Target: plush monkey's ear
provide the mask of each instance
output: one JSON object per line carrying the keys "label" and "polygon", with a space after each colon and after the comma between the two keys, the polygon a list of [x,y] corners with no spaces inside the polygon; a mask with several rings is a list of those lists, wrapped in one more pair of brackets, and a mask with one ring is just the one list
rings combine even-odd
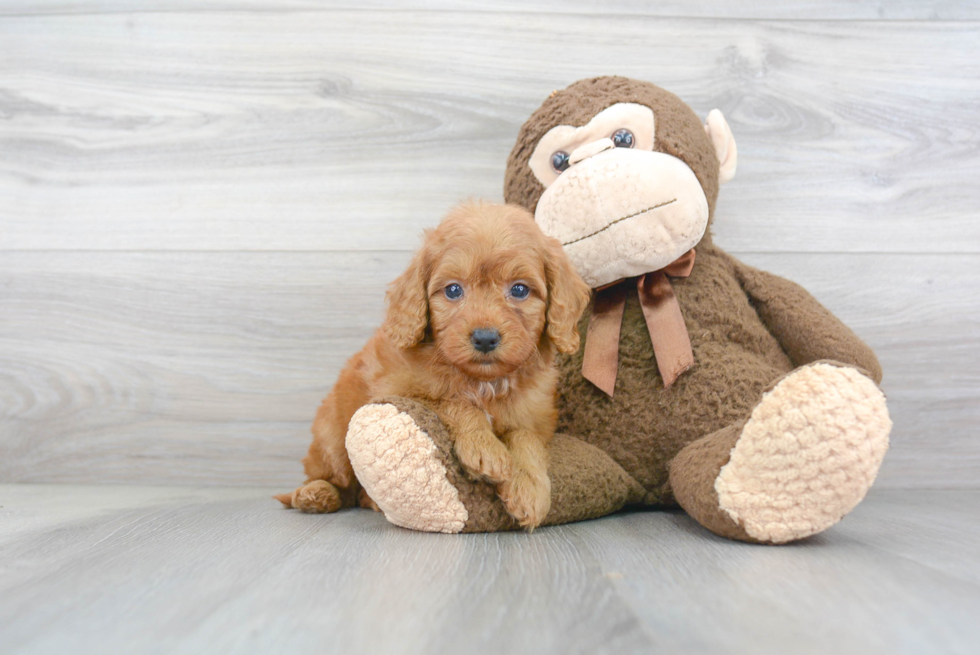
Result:
{"label": "plush monkey's ear", "polygon": [[590,300],[591,290],[574,269],[558,240],[546,237],[548,243],[544,254],[548,293],[548,303],[546,317],[548,337],[560,352],[570,354],[578,351],[580,340],[577,326],[578,321]]}
{"label": "plush monkey's ear", "polygon": [[387,336],[396,347],[406,349],[415,346],[423,339],[428,323],[428,295],[427,291],[429,259],[427,246],[423,246],[421,250],[415,254],[407,270],[391,284],[386,294],[387,312],[382,328]]}
{"label": "plush monkey's ear", "polygon": [[714,108],[708,115],[704,128],[711,141],[720,164],[719,173],[719,181],[723,183],[732,179],[735,175],[737,164],[737,147],[730,128],[721,111]]}

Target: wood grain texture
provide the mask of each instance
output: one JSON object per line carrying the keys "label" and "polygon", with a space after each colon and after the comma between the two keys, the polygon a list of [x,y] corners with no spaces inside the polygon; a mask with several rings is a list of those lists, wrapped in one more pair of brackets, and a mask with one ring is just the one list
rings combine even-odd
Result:
{"label": "wood grain texture", "polygon": [[476,3],[468,0],[424,0],[408,3],[403,0],[268,0],[154,0],[137,2],[132,0],[5,0],[0,7],[0,16],[66,14],[243,11],[318,11],[344,9],[399,11],[410,6],[413,10],[518,13],[599,13],[652,16],[744,19],[879,20],[968,20],[980,18],[980,4],[973,0],[818,0],[783,2],[776,0],[743,1],[721,0],[700,0],[695,3],[683,0],[663,0],[653,3],[642,0],[605,0],[601,3],[584,0],[500,0]]}
{"label": "wood grain texture", "polygon": [[431,0],[411,10],[389,0],[370,0],[356,10],[329,0],[181,0],[165,5],[114,0],[7,0],[0,13],[0,481],[294,484],[312,412],[343,364],[380,321],[383,285],[401,271],[420,232],[463,196],[499,198],[504,163],[520,124],[550,91],[589,75],[617,73],[655,81],[678,93],[703,115],[716,105],[725,111],[739,141],[739,176],[722,190],[715,223],[717,241],[749,262],[799,281],[856,329],[880,354],[896,428],[880,485],[973,487],[980,478],[980,296],[980,23],[945,21],[980,16],[976,2],[645,3],[613,0],[601,15],[587,2],[465,3]]}
{"label": "wood grain texture", "polygon": [[980,536],[980,494],[976,491],[875,491],[839,526],[793,546],[771,547],[735,543],[712,536],[681,513],[643,512],[539,530],[533,534],[437,535],[411,532],[387,524],[381,515],[363,509],[316,517],[283,510],[261,489],[224,490],[14,485],[0,487],[0,644],[9,653],[317,652],[388,653],[621,653],[626,652],[827,653],[970,653],[980,637],[975,619],[980,610],[980,556],[974,544]]}
{"label": "wood grain texture", "polygon": [[721,242],[738,251],[980,252],[980,81],[980,24],[974,22],[744,21],[577,14],[446,11],[254,11],[6,17],[0,27],[0,249],[279,250],[400,250],[459,197],[499,198],[504,164],[520,124],[550,92],[584,76],[615,73],[656,81],[683,97],[702,115],[715,106],[725,110],[739,142],[739,176],[722,191],[716,228]]}
{"label": "wood grain texture", "polygon": [[0,457],[6,470],[0,479],[39,480],[55,477],[76,481],[214,482],[243,484],[295,482],[313,413],[348,357],[358,350],[381,321],[384,286],[404,268],[411,253],[367,254],[321,253],[190,254],[14,253],[0,254],[5,302],[0,352],[1,406],[5,408],[0,430]]}
{"label": "wood grain texture", "polygon": [[[272,484],[290,486],[300,479],[299,459],[308,445],[308,428],[314,411],[346,359],[358,350],[382,318],[384,285],[402,271],[411,253],[124,253],[0,252],[0,289],[5,303],[0,322],[0,482],[120,482],[156,484]],[[746,253],[741,257],[748,263],[800,282],[876,349],[885,369],[884,385],[895,424],[892,449],[882,469],[880,486],[976,487],[980,472],[976,428],[980,415],[980,255],[809,254]]]}

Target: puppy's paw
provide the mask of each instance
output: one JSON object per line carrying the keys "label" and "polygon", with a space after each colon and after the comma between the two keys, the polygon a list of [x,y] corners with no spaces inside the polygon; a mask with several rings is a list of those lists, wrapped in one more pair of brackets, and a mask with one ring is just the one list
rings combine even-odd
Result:
{"label": "puppy's paw", "polygon": [[468,438],[456,441],[454,448],[461,465],[468,474],[475,478],[483,478],[493,483],[500,483],[511,478],[512,465],[510,455],[503,443],[492,437],[482,440]]}
{"label": "puppy's paw", "polygon": [[551,503],[551,483],[546,473],[537,474],[523,470],[517,470],[511,479],[498,485],[498,494],[510,515],[516,519],[522,527],[526,528],[529,532],[541,524],[549,512]]}
{"label": "puppy's paw", "polygon": [[342,505],[340,494],[335,486],[324,480],[314,480],[294,490],[291,499],[292,507],[308,513],[330,513],[338,511]]}

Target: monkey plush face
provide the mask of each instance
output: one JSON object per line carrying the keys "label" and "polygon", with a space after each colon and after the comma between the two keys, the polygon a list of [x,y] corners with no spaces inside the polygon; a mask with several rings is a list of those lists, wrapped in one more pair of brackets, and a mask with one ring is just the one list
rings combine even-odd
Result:
{"label": "monkey plush face", "polygon": [[719,180],[728,180],[734,173],[737,155],[729,127],[720,112],[714,109],[704,127],[691,109],[673,95],[654,85],[624,78],[609,77],[581,81],[554,95],[526,122],[509,160],[505,190],[506,201],[521,204],[535,212],[535,219],[544,232],[560,241],[581,275],[593,288],[665,267],[703,240],[712,214]]}

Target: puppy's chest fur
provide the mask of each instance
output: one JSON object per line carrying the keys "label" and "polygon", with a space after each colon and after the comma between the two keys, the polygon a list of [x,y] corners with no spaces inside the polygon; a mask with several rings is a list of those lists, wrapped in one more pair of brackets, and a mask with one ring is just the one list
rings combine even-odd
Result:
{"label": "puppy's chest fur", "polygon": [[498,399],[502,399],[509,394],[514,383],[510,377],[503,377],[488,381],[475,381],[473,385],[468,389],[464,391],[464,396],[475,404],[483,406]]}
{"label": "puppy's chest fur", "polygon": [[482,409],[490,424],[493,425],[494,421],[493,406],[499,402],[505,400],[512,391],[514,386],[514,382],[511,377],[507,376],[488,381],[476,381],[462,392],[463,397],[478,407]]}

